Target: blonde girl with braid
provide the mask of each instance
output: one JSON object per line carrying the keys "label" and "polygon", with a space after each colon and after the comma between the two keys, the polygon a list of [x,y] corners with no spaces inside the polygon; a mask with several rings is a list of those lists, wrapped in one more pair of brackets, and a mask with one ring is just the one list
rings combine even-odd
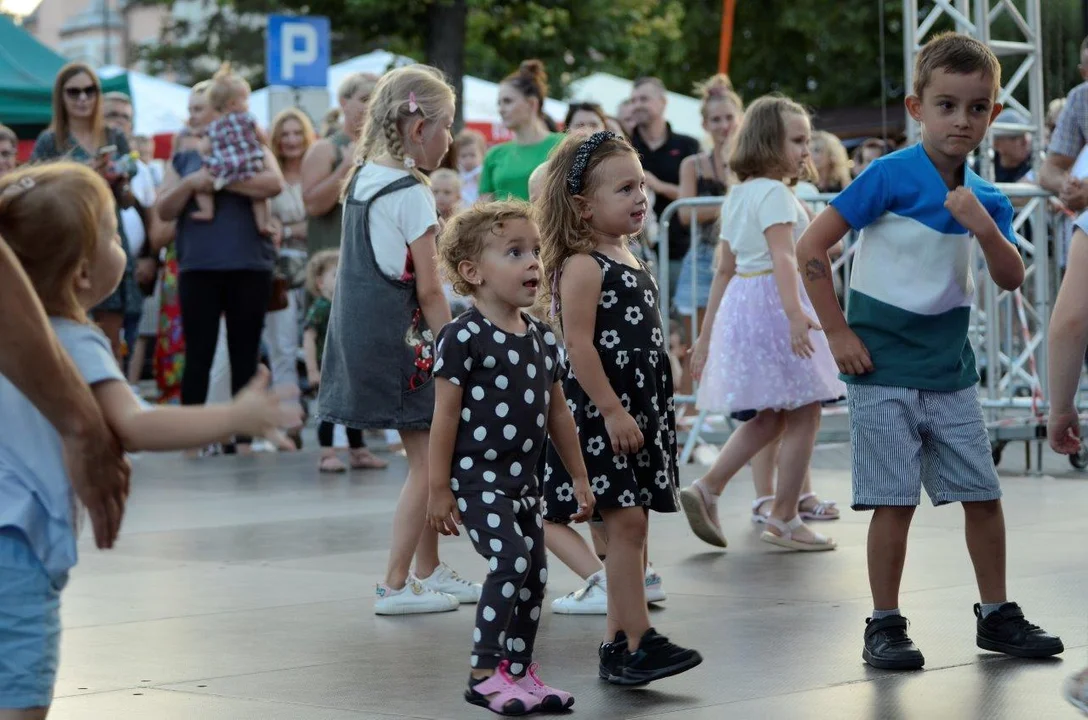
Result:
{"label": "blonde girl with braid", "polygon": [[343,193],[343,217],[341,253],[323,357],[317,419],[356,429],[392,429],[399,432],[408,461],[408,476],[396,508],[387,574],[376,586],[375,612],[384,616],[448,611],[479,599],[481,585],[468,582],[439,560],[437,533],[424,525],[428,492],[428,447],[434,406],[433,337],[452,318],[437,266],[436,237],[439,215],[424,172],[435,169],[450,148],[455,94],[440,72],[421,64],[386,72],[374,88],[354,158],[356,167],[349,175]]}

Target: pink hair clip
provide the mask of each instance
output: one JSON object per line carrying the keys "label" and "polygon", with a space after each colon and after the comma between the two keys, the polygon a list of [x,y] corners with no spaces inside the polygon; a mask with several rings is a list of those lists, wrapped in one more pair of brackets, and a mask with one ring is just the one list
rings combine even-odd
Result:
{"label": "pink hair clip", "polygon": [[414,92],[410,92],[408,100],[408,108],[410,113],[416,113],[419,109]]}

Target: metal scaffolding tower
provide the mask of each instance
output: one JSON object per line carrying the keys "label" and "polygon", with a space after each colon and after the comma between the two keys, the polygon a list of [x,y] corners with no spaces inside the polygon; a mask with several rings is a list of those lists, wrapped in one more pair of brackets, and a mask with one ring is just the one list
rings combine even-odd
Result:
{"label": "metal scaffolding tower", "polygon": [[[998,290],[982,269],[975,286],[980,289],[975,308],[972,337],[986,380],[982,401],[989,413],[996,458],[1007,441],[1026,439],[1036,432],[1045,407],[1047,337],[1051,300],[1052,265],[1049,256],[1047,199],[1037,195],[1018,207],[1014,227],[1023,235],[1022,227],[1031,226],[1031,242],[1020,237],[1028,272],[1022,291],[1008,292]],[[905,87],[911,92],[915,57],[936,29],[953,25],[958,32],[973,36],[989,46],[1003,63],[1003,84],[998,99],[1006,108],[1013,108],[1029,119],[1027,124],[995,123],[994,128],[1031,132],[1037,140],[1043,137],[1045,110],[1043,89],[1041,0],[904,0],[903,12]],[[981,175],[993,179],[991,139],[988,135],[979,151]],[[913,142],[918,139],[918,125],[907,115],[908,135]],[[1035,153],[1035,172],[1041,163],[1041,153]],[[995,37],[995,26],[1000,21],[1001,37]],[[1030,416],[1022,408],[1031,408]]]}

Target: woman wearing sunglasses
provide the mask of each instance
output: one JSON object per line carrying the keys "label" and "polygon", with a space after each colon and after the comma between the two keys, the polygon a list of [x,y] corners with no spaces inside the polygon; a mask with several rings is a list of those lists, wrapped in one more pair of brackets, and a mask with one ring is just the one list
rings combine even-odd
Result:
{"label": "woman wearing sunglasses", "polygon": [[[118,211],[134,203],[128,188],[129,174],[122,161],[131,151],[123,132],[106,127],[102,106],[100,81],[93,70],[84,63],[69,63],[60,70],[55,80],[52,99],[53,113],[51,125],[38,137],[30,158],[30,162],[45,162],[63,159],[88,164],[110,183],[118,203]],[[127,242],[121,237],[127,260],[124,276],[117,290],[92,312],[92,316],[109,340],[120,363],[123,355],[121,338],[125,314],[138,315],[142,312],[143,297],[134,279],[134,259],[129,251]],[[123,228],[119,225],[119,234],[123,235]]]}

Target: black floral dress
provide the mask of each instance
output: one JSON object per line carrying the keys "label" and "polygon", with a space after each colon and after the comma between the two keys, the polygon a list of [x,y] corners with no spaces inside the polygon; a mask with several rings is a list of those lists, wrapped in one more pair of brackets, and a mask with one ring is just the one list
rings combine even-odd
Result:
{"label": "black floral dress", "polygon": [[[582,388],[572,370],[564,381],[564,391],[576,424],[587,470],[598,510],[639,506],[659,512],[675,512],[679,509],[676,429],[671,371],[659,309],[659,294],[655,280],[645,267],[633,268],[598,253],[591,253],[602,270],[602,287],[595,320],[595,345],[605,371],[624,408],[632,415],[644,436],[644,446],[638,453],[614,455],[602,414]],[[565,523],[577,509],[572,482],[553,446],[549,445],[542,483],[545,519]]]}

